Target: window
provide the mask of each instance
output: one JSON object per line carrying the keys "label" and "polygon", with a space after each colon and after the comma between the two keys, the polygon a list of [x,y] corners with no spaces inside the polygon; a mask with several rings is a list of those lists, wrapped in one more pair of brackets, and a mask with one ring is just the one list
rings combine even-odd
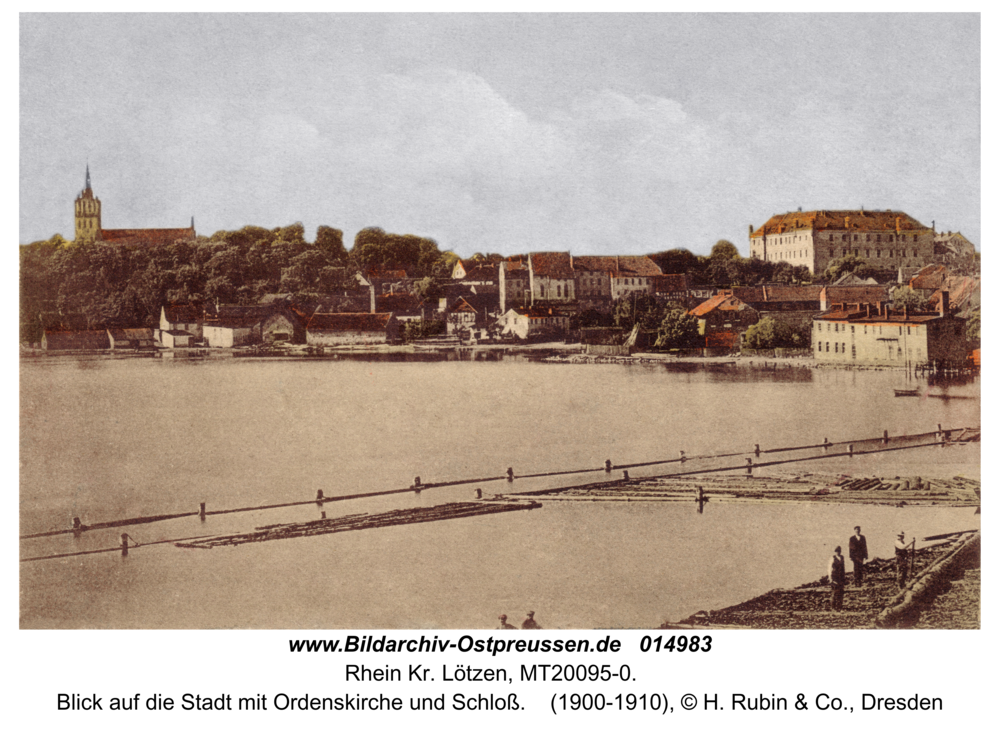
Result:
{"label": "window", "polygon": [[829,350],[829,342],[826,342],[826,348],[825,350],[828,354]]}
{"label": "window", "polygon": [[852,325],[850,328],[851,333],[854,334],[855,330],[855,327]]}
{"label": "window", "polygon": [[817,345],[817,352],[822,352],[822,342],[818,342]]}
{"label": "window", "polygon": [[852,344],[851,350],[852,358],[852,359],[856,359],[856,349],[855,345]]}

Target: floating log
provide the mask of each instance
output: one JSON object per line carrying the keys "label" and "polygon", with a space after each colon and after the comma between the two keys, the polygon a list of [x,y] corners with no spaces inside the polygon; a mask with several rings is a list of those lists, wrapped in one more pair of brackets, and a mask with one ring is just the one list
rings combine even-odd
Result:
{"label": "floating log", "polygon": [[363,514],[331,519],[323,519],[297,523],[277,524],[258,528],[253,532],[195,540],[181,546],[208,548],[219,546],[236,546],[247,543],[330,534],[341,532],[454,519],[530,509],[542,508],[539,502],[516,502],[494,501],[490,502],[467,502],[443,504],[438,506],[396,510],[377,514]]}

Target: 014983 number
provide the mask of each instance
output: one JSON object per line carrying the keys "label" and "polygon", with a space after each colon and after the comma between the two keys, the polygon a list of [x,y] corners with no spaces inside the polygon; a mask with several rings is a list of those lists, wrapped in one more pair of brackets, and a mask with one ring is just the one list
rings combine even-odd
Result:
{"label": "014983 number", "polygon": [[668,638],[645,636],[641,639],[640,648],[641,652],[675,652],[707,652],[711,651],[712,640],[711,636],[699,636],[673,635]]}

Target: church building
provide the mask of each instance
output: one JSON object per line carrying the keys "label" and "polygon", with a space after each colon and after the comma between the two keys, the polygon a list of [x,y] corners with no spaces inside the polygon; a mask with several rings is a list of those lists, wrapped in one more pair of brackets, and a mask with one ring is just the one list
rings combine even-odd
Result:
{"label": "church building", "polygon": [[182,241],[193,241],[196,237],[193,216],[189,228],[149,229],[103,229],[102,224],[100,199],[95,196],[92,190],[88,164],[86,171],[85,187],[75,200],[75,243],[100,241],[105,242],[139,244],[166,244]]}

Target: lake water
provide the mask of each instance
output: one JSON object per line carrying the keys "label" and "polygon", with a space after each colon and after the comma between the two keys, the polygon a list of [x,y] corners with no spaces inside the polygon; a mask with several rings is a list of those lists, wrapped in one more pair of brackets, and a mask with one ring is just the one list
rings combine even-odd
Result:
{"label": "lake water", "polygon": [[[979,382],[951,385],[952,398],[894,398],[892,388],[904,385],[901,373],[795,368],[764,371],[741,367],[571,366],[504,358],[499,361],[406,361],[247,359],[130,359],[51,357],[21,361],[21,438],[20,533],[67,528],[74,515],[89,523],[153,514],[232,508],[311,499],[319,488],[328,496],[407,487],[418,474],[424,483],[503,474],[508,466],[519,474],[672,458],[681,450],[696,455],[860,438],[980,424]],[[151,544],[124,558],[113,552],[21,564],[21,627],[474,628],[492,628],[503,611],[519,622],[530,608],[544,627],[647,627],[818,578],[834,545],[845,544],[855,522],[864,525],[873,556],[889,556],[894,533],[928,534],[977,527],[980,519],[967,508],[891,508],[792,503],[710,503],[702,515],[690,504],[550,502],[532,511],[205,550]],[[114,547],[122,530],[140,543],[251,530],[260,525],[317,518],[320,508],[312,505],[210,517],[203,523],[196,517],[21,542],[22,557]],[[822,461],[801,469],[860,475],[979,476],[979,444]],[[469,499],[469,485],[324,505],[328,517]],[[593,475],[485,484],[484,495],[596,480]]]}

